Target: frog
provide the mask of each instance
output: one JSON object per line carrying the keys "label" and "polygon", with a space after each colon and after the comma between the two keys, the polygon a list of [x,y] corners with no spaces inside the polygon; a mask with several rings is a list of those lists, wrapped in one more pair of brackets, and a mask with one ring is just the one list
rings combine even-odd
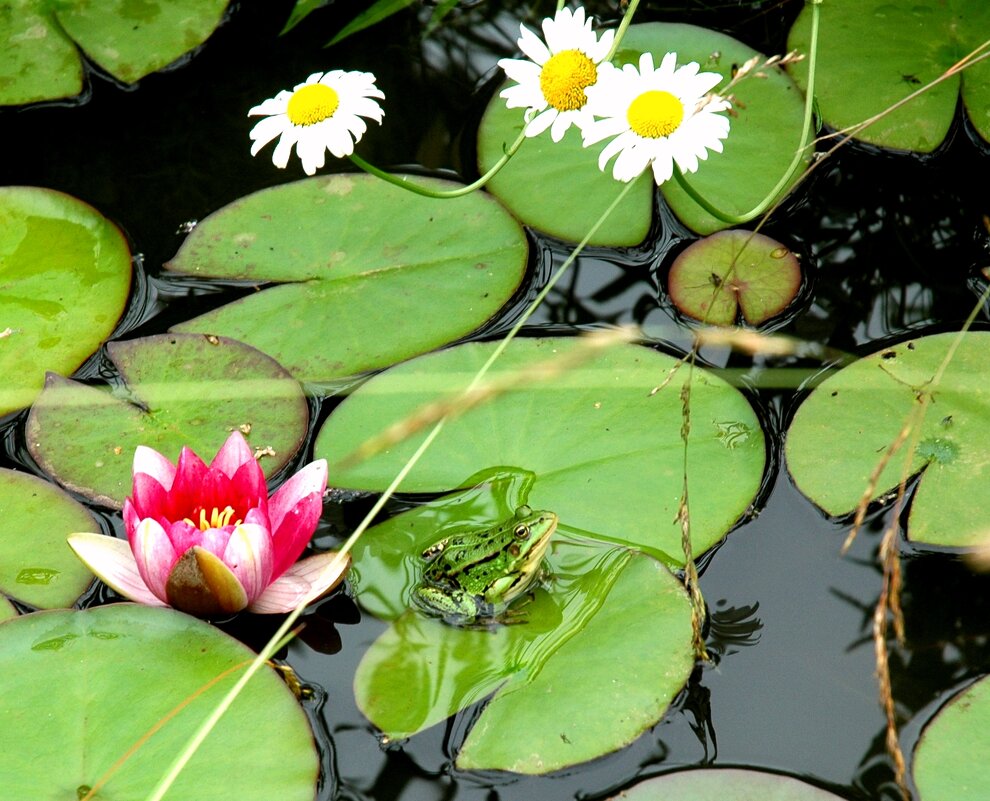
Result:
{"label": "frog", "polygon": [[444,538],[426,548],[421,555],[425,563],[421,579],[413,590],[412,599],[422,610],[449,623],[470,626],[495,622],[509,622],[508,605],[526,591],[541,574],[543,557],[558,523],[558,516],[552,511],[535,511],[525,505],[518,507],[513,515],[488,528],[460,532]]}

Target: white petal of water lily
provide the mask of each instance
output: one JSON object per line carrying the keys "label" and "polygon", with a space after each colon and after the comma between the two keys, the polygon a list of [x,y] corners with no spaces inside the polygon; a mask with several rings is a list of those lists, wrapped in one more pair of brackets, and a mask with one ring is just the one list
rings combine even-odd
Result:
{"label": "white petal of water lily", "polygon": [[273,614],[289,612],[303,602],[307,603],[317,599],[331,590],[340,583],[350,564],[350,556],[337,560],[337,552],[327,552],[301,560],[292,566],[248,606],[248,611],[263,614]]}
{"label": "white petal of water lily", "polygon": [[70,534],[67,539],[69,545],[77,555],[95,575],[119,594],[133,601],[154,606],[166,606],[165,602],[152,593],[142,579],[132,552],[127,542],[118,538],[87,532]]}

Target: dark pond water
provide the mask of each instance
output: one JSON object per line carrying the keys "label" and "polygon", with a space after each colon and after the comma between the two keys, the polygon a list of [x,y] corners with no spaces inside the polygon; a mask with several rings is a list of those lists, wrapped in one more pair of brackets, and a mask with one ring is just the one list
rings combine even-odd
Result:
{"label": "dark pond water", "polygon": [[[322,733],[328,779],[319,796],[387,801],[599,798],[641,777],[695,765],[743,765],[796,774],[851,799],[895,798],[875,680],[869,620],[881,586],[876,551],[885,512],[877,511],[846,557],[838,553],[849,526],[826,518],[794,489],[781,468],[757,516],[734,531],[705,565],[701,586],[713,614],[708,644],[718,660],[696,673],[665,719],[625,751],[545,779],[454,771],[451,761],[476,709],[401,744],[384,747],[354,705],[351,683],[358,660],[383,627],[340,596],[325,603],[309,620],[323,642],[294,644],[287,657],[304,679],[323,689],[311,706]],[[27,184],[61,189],[90,203],[123,228],[147,276],[137,287],[123,337],[161,332],[171,323],[224,301],[212,289],[167,283],[156,276],[182,240],[180,227],[251,191],[302,177],[297,161],[285,172],[274,169],[267,154],[250,157],[246,109],[316,71],[334,68],[372,70],[388,95],[386,125],[362,143],[362,153],[376,163],[471,171],[473,127],[491,91],[496,58],[511,54],[528,3],[479,3],[454,13],[451,24],[424,43],[416,14],[404,13],[328,51],[321,45],[364,4],[337,2],[282,39],[277,36],[292,2],[240,4],[204,49],[180,69],[149,77],[129,92],[94,74],[87,103],[4,112],[0,185]],[[800,305],[781,327],[784,332],[849,352],[871,352],[890,337],[958,327],[974,303],[973,276],[990,261],[989,155],[959,122],[947,147],[925,160],[849,147],[830,161],[767,229],[804,254],[809,283]],[[919,731],[919,716],[990,665],[990,579],[974,576],[951,554],[919,555],[904,546],[907,644],[892,650],[893,687],[908,753]],[[675,315],[661,287],[672,257],[693,237],[665,212],[661,231],[645,246],[625,252],[591,251],[548,298],[533,326],[560,332],[619,322],[637,322],[656,340],[676,349],[690,344],[690,329]],[[687,21],[730,32],[764,52],[783,52],[786,30],[802,3],[645,3],[639,18]],[[791,388],[770,386],[754,396],[779,434],[798,400]],[[535,238],[532,295],[551,264],[567,257],[564,247]],[[758,380],[763,361],[711,349],[704,358]],[[329,509],[320,542],[328,545],[358,519],[359,509]],[[7,425],[3,466],[24,467],[21,417]],[[778,362],[800,379],[821,365],[796,359]],[[601,18],[616,12],[605,3],[588,7]],[[102,364],[94,359],[83,371],[92,376]],[[770,443],[779,464],[779,436]]]}

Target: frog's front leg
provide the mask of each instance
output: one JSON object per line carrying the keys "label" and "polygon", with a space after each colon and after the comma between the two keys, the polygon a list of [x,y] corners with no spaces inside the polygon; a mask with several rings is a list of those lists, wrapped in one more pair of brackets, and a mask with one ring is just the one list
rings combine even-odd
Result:
{"label": "frog's front leg", "polygon": [[478,602],[474,596],[461,589],[441,588],[430,586],[420,586],[415,589],[413,596],[417,604],[427,612],[443,618],[456,618],[460,621],[467,623],[473,622],[478,615]]}

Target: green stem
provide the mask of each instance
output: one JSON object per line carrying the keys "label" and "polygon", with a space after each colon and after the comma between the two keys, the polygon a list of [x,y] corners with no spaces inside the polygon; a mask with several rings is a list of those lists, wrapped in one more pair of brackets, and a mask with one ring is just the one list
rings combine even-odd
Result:
{"label": "green stem", "polygon": [[456,198],[470,193],[482,187],[498,172],[503,168],[517,151],[525,139],[525,125],[517,138],[505,151],[503,155],[486,173],[470,184],[451,190],[435,190],[411,180],[407,177],[394,175],[375,166],[366,161],[355,153],[350,156],[350,160],[360,169],[387,182],[417,194],[428,197],[438,199]]}
{"label": "green stem", "polygon": [[702,196],[688,183],[675,161],[673,169],[674,177],[682,189],[699,205],[707,212],[718,219],[731,224],[738,224],[747,222],[766,211],[775,201],[778,195],[790,182],[801,167],[808,147],[813,116],[820,6],[823,0],[807,0],[812,8],[812,19],[811,40],[809,54],[809,73],[800,146],[797,150],[791,163],[784,175],[756,207],[740,215],[734,215],[719,209]]}
{"label": "green stem", "polygon": [[609,51],[605,61],[611,61],[615,55],[626,32],[632,21],[640,0],[630,0],[629,5],[617,30],[612,46]]}

